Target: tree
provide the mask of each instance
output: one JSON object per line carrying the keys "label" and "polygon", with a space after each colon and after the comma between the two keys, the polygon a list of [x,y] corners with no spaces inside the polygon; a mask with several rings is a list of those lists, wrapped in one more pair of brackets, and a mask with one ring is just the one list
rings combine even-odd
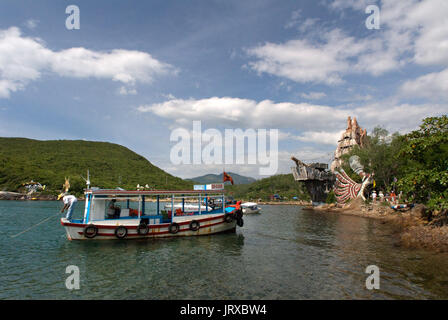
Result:
{"label": "tree", "polygon": [[367,141],[365,147],[359,149],[359,146],[355,146],[349,153],[343,156],[343,168],[355,181],[360,182],[361,178],[349,170],[348,160],[350,156],[355,155],[359,156],[361,163],[364,167],[364,171],[367,173],[374,173],[374,178],[377,188],[383,188],[390,191],[393,187],[394,178],[398,176],[399,169],[403,161],[397,156],[404,142],[403,136],[397,133],[391,135],[385,128],[377,127],[373,129],[371,134],[367,136]]}
{"label": "tree", "polygon": [[405,193],[412,196],[415,201],[427,204],[429,208],[439,210],[448,210],[448,118],[446,114],[440,117],[431,117],[424,119],[422,124],[419,129],[408,134],[404,138],[404,142],[398,156],[406,161],[400,169],[400,178],[397,184]]}

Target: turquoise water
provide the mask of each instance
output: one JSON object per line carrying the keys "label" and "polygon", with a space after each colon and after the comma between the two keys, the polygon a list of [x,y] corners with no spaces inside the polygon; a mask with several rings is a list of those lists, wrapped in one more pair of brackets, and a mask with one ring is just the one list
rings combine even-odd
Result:
{"label": "turquoise water", "polygon": [[[262,206],[262,214],[243,217],[246,223],[234,233],[199,237],[149,240],[113,241],[68,241],[56,213],[62,207],[59,202],[0,201],[0,299],[404,299],[448,299],[448,255],[404,249],[396,246],[388,225],[365,218],[307,211],[295,206]],[[377,265],[380,269],[380,290],[365,289],[367,265]],[[68,290],[65,286],[68,265],[77,265],[80,271],[80,290]],[[50,220],[15,238],[10,237],[54,214]],[[79,202],[74,218],[81,217],[83,202]]]}

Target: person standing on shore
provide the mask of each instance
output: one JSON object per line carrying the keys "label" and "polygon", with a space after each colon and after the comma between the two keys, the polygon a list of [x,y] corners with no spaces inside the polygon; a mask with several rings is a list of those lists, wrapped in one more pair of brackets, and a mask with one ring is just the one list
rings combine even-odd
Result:
{"label": "person standing on shore", "polygon": [[374,203],[376,203],[376,199],[377,195],[375,190],[373,190],[372,195],[373,204]]}
{"label": "person standing on shore", "polygon": [[391,203],[394,204],[396,204],[396,195],[394,190],[393,189],[390,195],[391,199]]}
{"label": "person standing on shore", "polygon": [[384,200],[384,195],[382,191],[379,191],[380,202],[383,202]]}
{"label": "person standing on shore", "polygon": [[64,205],[62,209],[61,208],[61,213],[62,213],[66,210],[67,210],[66,217],[67,220],[71,220],[72,215],[73,213],[74,207],[77,201],[77,199],[75,196],[71,195],[66,195],[62,193],[58,196],[58,200],[60,199],[63,201]]}

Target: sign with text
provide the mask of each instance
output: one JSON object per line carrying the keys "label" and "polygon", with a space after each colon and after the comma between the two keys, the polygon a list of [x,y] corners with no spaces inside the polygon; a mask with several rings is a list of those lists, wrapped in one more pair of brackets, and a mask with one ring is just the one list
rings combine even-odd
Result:
{"label": "sign with text", "polygon": [[204,190],[202,191],[211,190],[223,190],[224,188],[224,184],[222,183],[217,183],[213,184],[209,184],[199,185],[194,185],[194,190]]}

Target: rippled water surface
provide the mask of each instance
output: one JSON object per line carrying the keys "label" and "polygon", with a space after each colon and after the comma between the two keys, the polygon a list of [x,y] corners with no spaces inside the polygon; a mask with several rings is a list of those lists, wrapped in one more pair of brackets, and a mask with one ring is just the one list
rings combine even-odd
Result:
{"label": "rippled water surface", "polygon": [[[396,246],[389,226],[366,218],[305,211],[296,206],[262,206],[262,214],[245,216],[245,225],[234,233],[197,237],[150,240],[110,241],[68,241],[56,215],[61,206],[59,202],[36,202],[0,201],[0,299],[371,299],[448,299],[448,255],[404,249]],[[366,290],[365,283],[367,276],[364,269],[369,265],[377,265],[381,272],[380,290]],[[67,290],[64,284],[68,276],[65,272],[68,265],[76,265],[80,268],[81,290]],[[52,215],[52,219],[17,237],[10,237]],[[79,201],[75,217],[80,217],[83,203]]]}

